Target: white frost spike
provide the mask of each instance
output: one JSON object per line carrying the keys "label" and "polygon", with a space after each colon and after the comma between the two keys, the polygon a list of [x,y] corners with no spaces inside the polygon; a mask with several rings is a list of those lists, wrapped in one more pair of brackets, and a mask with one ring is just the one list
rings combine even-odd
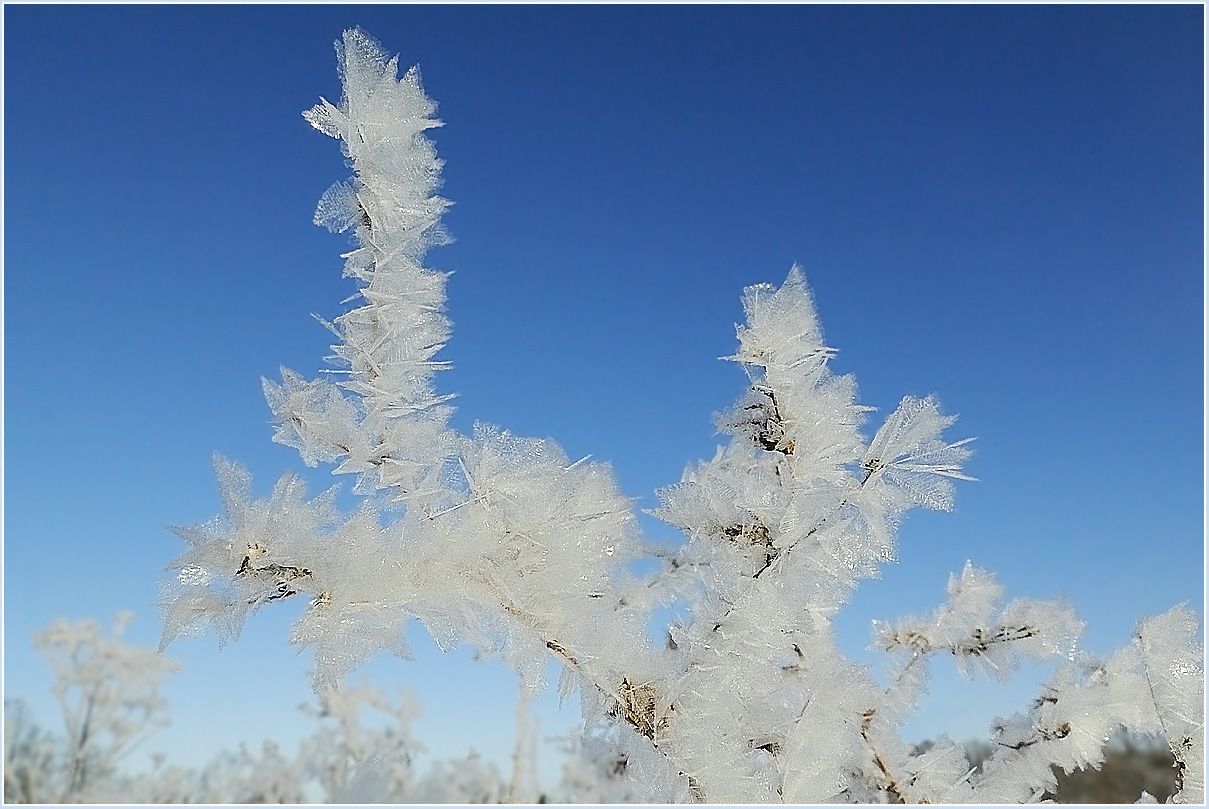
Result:
{"label": "white frost spike", "polygon": [[778,290],[767,284],[752,285],[744,290],[743,304],[749,325],[735,327],[741,345],[735,355],[723,358],[766,368],[775,364],[787,370],[807,366],[797,372],[804,376],[811,368],[822,367],[835,351],[823,345],[822,336],[813,301],[800,268],[795,263],[783,285]]}
{"label": "white frost spike", "polygon": [[935,397],[920,398],[907,396],[878,432],[865,454],[862,464],[868,479],[881,475],[902,490],[917,504],[939,510],[949,510],[952,506],[952,486],[944,478],[975,480],[961,472],[961,464],[972,454],[966,446],[973,438],[964,439],[950,444],[941,439],[941,433],[957,419],[952,416],[942,416]]}
{"label": "white frost spike", "polygon": [[358,415],[353,404],[343,397],[336,386],[323,380],[307,381],[299,374],[283,367],[281,386],[262,378],[264,393],[278,425],[272,440],[278,443],[297,448],[306,464],[313,467],[319,462],[331,462],[352,454],[362,458],[369,453],[368,441],[360,427]]}
{"label": "white frost spike", "polygon": [[321,132],[335,138],[343,138],[343,133],[347,131],[348,125],[348,120],[345,114],[325,99],[321,99],[321,103],[310,110],[303,113],[305,119]]}
{"label": "white frost spike", "polygon": [[1179,802],[1196,804],[1205,802],[1205,733],[1203,648],[1198,643],[1200,618],[1185,605],[1181,605],[1156,618],[1141,621],[1136,635],[1158,718],[1181,773],[1182,790],[1178,797]]}
{"label": "white frost spike", "polygon": [[352,187],[348,183],[338,182],[329,187],[322,196],[314,214],[314,223],[327,228],[333,232],[341,233],[362,221],[360,205]]}

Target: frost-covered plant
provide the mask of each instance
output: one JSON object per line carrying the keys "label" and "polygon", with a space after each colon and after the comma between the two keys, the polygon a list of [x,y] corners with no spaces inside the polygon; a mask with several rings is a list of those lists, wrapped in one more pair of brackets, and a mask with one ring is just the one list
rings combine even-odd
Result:
{"label": "frost-covered plant", "polygon": [[51,803],[62,797],[64,783],[61,745],[58,738],[36,724],[27,705],[23,702],[6,700],[4,704],[4,764],[3,768],[4,784],[3,798],[5,803]]}
{"label": "frost-covered plant", "polygon": [[[118,764],[133,748],[167,723],[167,704],[158,691],[164,679],[177,668],[177,664],[152,650],[124,643],[120,637],[133,615],[125,611],[118,616],[112,637],[106,637],[97,621],[68,622],[60,619],[35,635],[35,646],[54,669],[55,679],[52,691],[62,711],[65,733],[61,747],[52,754],[45,743],[41,745],[44,778],[53,774],[54,797],[45,792],[30,799],[63,802],[104,800],[97,792],[97,784],[113,777]],[[6,715],[6,795],[7,799],[8,727]]]}
{"label": "frost-covered plant", "polygon": [[186,800],[216,803],[293,803],[319,801],[343,804],[380,803],[498,803],[508,787],[497,768],[473,755],[436,763],[421,773],[414,762],[426,748],[411,735],[410,728],[420,709],[405,691],[394,701],[368,683],[356,686],[322,692],[317,706],[303,705],[303,711],[318,722],[315,732],[301,740],[296,756],[284,756],[275,742],[266,741],[259,756],[245,748],[220,756],[198,773],[189,773],[191,785]]}
{"label": "frost-covered plant", "polygon": [[[361,30],[349,30],[337,47],[344,92],[339,106],[323,101],[304,115],[319,131],[339,139],[355,175],[322,195],[314,220],[355,239],[343,272],[357,281],[361,305],[326,324],[336,336],[334,375],[309,380],[290,370],[263,386],[278,427],[274,440],[297,448],[305,462],[355,476],[361,507],[347,516],[334,509],[335,489],[307,501],[300,478],[285,474],[267,499],[254,499],[247,471],[223,458],[216,461],[226,520],[178,531],[190,546],[178,560],[164,607],[165,640],[212,625],[222,641],[237,634],[248,613],[269,602],[300,594],[310,601],[290,640],[316,649],[315,686],[328,689],[359,662],[384,649],[405,656],[404,627],[415,617],[444,648],[469,642],[511,664],[534,693],[550,658],[563,663],[562,691],[579,690],[591,744],[608,746],[635,796],[654,801],[1027,801],[1053,787],[1052,763],[1068,769],[1098,762],[1103,744],[1118,725],[1165,735],[1182,770],[1182,800],[1203,798],[1203,678],[1197,616],[1183,607],[1141,625],[1134,644],[1102,663],[1077,650],[1081,623],[1064,603],[1018,600],[1005,604],[992,575],[969,566],[951,581],[948,601],[932,615],[879,626],[876,639],[895,666],[888,688],[838,651],[832,622],[860,581],[894,558],[894,530],[910,508],[948,509],[969,448],[941,436],[953,421],[932,398],[907,397],[868,441],[852,376],[835,376],[804,278],[796,266],[779,288],[764,284],[747,288],[736,360],[751,378],[747,391],[717,422],[732,441],[661,492],[657,516],[682,530],[687,540],[673,552],[646,545],[607,464],[570,460],[553,441],[523,438],[482,423],[466,436],[449,427],[450,399],[433,385],[451,325],[444,314],[446,274],[422,266],[425,250],[446,240],[438,221],[448,202],[436,195],[441,165],[424,131],[438,125],[415,68],[397,80],[397,63]],[[995,754],[971,772],[962,749],[946,740],[915,756],[899,733],[924,684],[926,657],[950,654],[961,668],[1007,678],[1019,658],[1064,661],[1031,709],[995,727]],[[677,602],[685,616],[655,648],[645,633],[653,609]],[[638,577],[634,562],[655,558],[658,571]]]}
{"label": "frost-covered plant", "polygon": [[300,706],[318,724],[313,734],[301,740],[297,753],[287,756],[273,740],[265,740],[258,753],[242,745],[235,752],[223,752],[198,770],[173,764],[161,752],[154,755],[151,771],[131,774],[119,766],[134,748],[168,723],[168,706],[157,688],[177,664],[149,649],[125,643],[120,635],[131,614],[122,613],[113,637],[105,638],[95,621],[58,621],[36,635],[35,643],[56,669],[52,691],[59,700],[66,726],[64,735],[40,728],[23,702],[4,703],[4,802],[9,803],[297,803],[318,800],[337,803],[400,802],[431,803],[499,803],[508,793],[518,793],[518,783],[506,784],[497,767],[471,752],[467,757],[437,762],[420,774],[414,760],[425,748],[411,736],[410,727],[419,710],[406,691],[393,701],[369,684],[322,692],[317,706]]}

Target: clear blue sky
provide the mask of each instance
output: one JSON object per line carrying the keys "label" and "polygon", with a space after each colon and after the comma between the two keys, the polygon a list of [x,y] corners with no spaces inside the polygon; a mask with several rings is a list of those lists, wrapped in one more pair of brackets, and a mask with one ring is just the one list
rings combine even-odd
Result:
{"label": "clear blue sky", "polygon": [[[28,698],[49,724],[48,670],[32,652],[30,633],[57,616],[109,618],[122,607],[139,614],[128,636],[150,645],[161,631],[154,607],[161,570],[183,546],[164,526],[206,521],[220,510],[209,459],[215,450],[249,465],[263,493],[283,470],[304,471],[294,451],[274,444],[259,380],[284,364],[313,377],[331,340],[309,313],[333,317],[353,287],[340,277],[345,240],[310,224],[320,193],[347,174],[336,143],[311,129],[299,112],[339,92],[332,41],[357,23],[420,69],[447,126],[435,132],[456,243],[430,253],[430,265],[452,270],[449,309],[455,325],[444,389],[459,393],[457,426],[484,420],[613,462],[623,490],[651,508],[654,488],[677,481],[685,463],[711,456],[717,441],[709,416],[742,393],[741,370],[715,358],[732,353],[744,285],[782,281],[793,261],[804,265],[839,372],[856,372],[862,401],[888,414],[904,394],[935,394],[960,420],[950,435],[979,439],[953,514],[912,513],[900,533],[900,562],[863,587],[841,622],[845,646],[863,657],[869,619],[929,610],[967,559],[999,573],[1011,595],[1070,598],[1089,622],[1084,646],[1102,654],[1127,641],[1136,618],[1188,600],[1204,608],[1203,10],[1201,6],[647,7],[126,7],[4,6],[4,696]],[[300,733],[308,662],[285,644],[296,604],[254,618],[242,639],[220,651],[212,639],[176,641],[168,652],[186,664],[169,689],[176,724],[150,746],[196,763],[222,748]],[[514,684],[499,665],[474,665],[468,651],[443,659],[417,635],[418,661],[376,660],[367,670],[381,685],[408,684],[429,711],[416,732],[438,752],[510,750]],[[1025,703],[1027,692],[966,686],[945,674],[910,733],[974,735],[994,714]],[[570,721],[542,706],[546,733]]]}

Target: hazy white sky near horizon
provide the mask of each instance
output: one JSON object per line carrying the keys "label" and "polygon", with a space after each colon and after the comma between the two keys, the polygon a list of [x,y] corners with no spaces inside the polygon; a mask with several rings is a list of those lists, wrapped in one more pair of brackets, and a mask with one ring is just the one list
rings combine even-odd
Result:
{"label": "hazy white sky near horizon", "polygon": [[[332,317],[353,288],[339,276],[347,240],[310,225],[322,190],[348,175],[336,145],[300,117],[320,96],[339,97],[332,43],[344,28],[361,24],[407,65],[418,63],[446,126],[432,134],[444,160],[452,245],[431,252],[428,264],[448,270],[453,339],[442,355],[456,366],[440,383],[458,396],[457,426],[485,420],[613,463],[622,488],[643,506],[718,443],[709,417],[743,392],[742,372],[715,358],[732,354],[743,286],[782,280],[795,261],[807,272],[838,373],[855,372],[874,427],[905,395],[934,393],[960,419],[949,435],[979,438],[953,514],[911,513],[900,533],[900,562],[863,587],[838,624],[847,649],[867,661],[868,621],[931,609],[967,559],[998,573],[1011,596],[1068,597],[1089,623],[1084,646],[1101,655],[1127,641],[1136,618],[1204,597],[1203,8],[1196,6],[355,7],[5,5],[4,689],[53,724],[47,668],[32,651],[31,633],[57,616],[110,620],[119,608],[137,612],[130,639],[155,644],[157,580],[182,544],[163,526],[206,521],[220,510],[209,459],[215,450],[249,465],[262,493],[288,468],[325,487],[329,470],[306,470],[292,450],[273,444],[259,380],[285,365],[313,377],[331,340],[309,313]],[[307,661],[285,643],[298,604],[257,616],[237,643],[179,639],[167,652],[185,663],[168,688],[175,724],[146,747],[192,763],[267,735],[287,743],[310,727],[293,706],[308,698]],[[416,631],[416,662],[376,659],[365,672],[383,686],[407,685],[427,710],[416,734],[443,756],[474,747],[499,758],[511,749],[515,682],[498,663],[475,663],[468,649],[444,658]],[[993,715],[1025,704],[1035,678],[1007,690],[942,674],[907,735],[976,735]],[[547,736],[573,719],[552,697],[538,708]],[[651,537],[674,539],[670,528],[646,519]]]}

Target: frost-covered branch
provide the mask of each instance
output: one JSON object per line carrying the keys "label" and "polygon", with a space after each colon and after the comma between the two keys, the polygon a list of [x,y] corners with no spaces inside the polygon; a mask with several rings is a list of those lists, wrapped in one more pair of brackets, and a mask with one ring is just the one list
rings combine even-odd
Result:
{"label": "frost-covered branch", "polygon": [[[570,460],[553,441],[523,438],[485,424],[466,436],[449,427],[450,397],[434,385],[451,328],[445,313],[445,273],[422,266],[426,250],[446,240],[439,218],[449,203],[437,195],[441,163],[424,132],[439,125],[414,69],[397,79],[397,61],[357,28],[337,45],[344,97],[304,113],[316,129],[339,139],[355,175],[324,193],[314,220],[355,240],[344,266],[362,304],[324,324],[336,335],[334,376],[309,380],[287,369],[264,389],[278,429],[273,439],[297,448],[306,464],[331,463],[335,474],[354,474],[361,504],[351,515],[336,511],[334,490],[307,501],[299,478],[285,474],[267,499],[254,499],[247,471],[223,459],[216,461],[226,516],[208,525],[177,530],[190,546],[175,564],[164,603],[165,639],[213,627],[222,641],[236,635],[251,611],[295,595],[310,599],[290,641],[316,650],[315,685],[321,693],[336,686],[355,665],[383,649],[405,657],[404,627],[417,618],[444,649],[468,642],[512,665],[533,694],[544,687],[542,671],[550,659],[563,663],[562,694],[580,690],[587,740],[610,747],[609,763],[641,799],[734,802],[1028,800],[1051,786],[1050,764],[1081,766],[1098,755],[1091,744],[1118,723],[1166,734],[1185,770],[1183,798],[1203,796],[1202,715],[1185,704],[1203,670],[1191,668],[1193,633],[1142,632],[1135,659],[1081,669],[1072,662],[1031,712],[998,728],[997,754],[975,773],[951,741],[917,756],[901,739],[901,728],[926,684],[923,660],[942,651],[966,667],[1006,679],[1020,657],[1077,659],[1078,618],[1062,604],[1021,600],[999,607],[1002,592],[989,575],[970,566],[950,583],[949,602],[926,620],[910,618],[878,629],[878,642],[898,669],[888,689],[838,651],[833,621],[859,584],[895,558],[895,532],[909,509],[951,509],[954,480],[967,480],[968,442],[943,436],[954,422],[932,397],[906,396],[870,440],[861,432],[870,407],[860,404],[852,375],[836,376],[804,275],[795,265],[782,285],[748,286],[735,355],[751,380],[741,398],[715,420],[731,441],[659,494],[656,516],[684,532],[684,542],[673,550],[644,544],[631,500],[622,495],[607,464]],[[680,618],[653,644],[645,629],[658,607],[675,607]],[[1117,703],[1086,705],[1087,717],[1066,710],[1110,680]],[[659,561],[658,570],[641,578],[632,572],[643,559]],[[1174,659],[1188,671],[1169,675]]]}

